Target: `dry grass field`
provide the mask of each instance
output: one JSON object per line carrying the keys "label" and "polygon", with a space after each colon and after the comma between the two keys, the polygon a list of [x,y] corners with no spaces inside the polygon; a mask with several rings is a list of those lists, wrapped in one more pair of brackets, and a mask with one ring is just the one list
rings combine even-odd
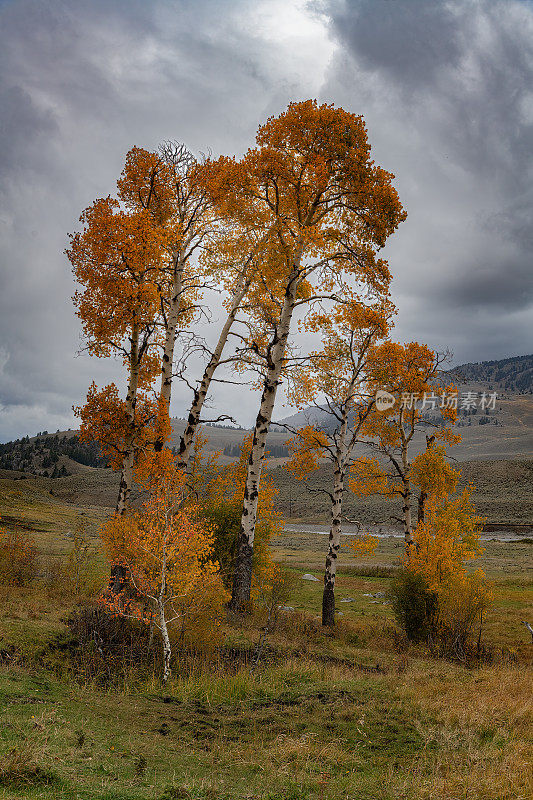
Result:
{"label": "dry grass field", "polygon": [[[92,592],[105,583],[107,567],[98,547],[97,525],[108,512],[115,478],[104,470],[55,480],[0,480],[0,501],[5,527],[31,532],[39,546],[41,573],[31,587],[2,587],[0,629],[0,798],[36,800],[348,800],[528,800],[532,797],[532,639],[520,620],[533,620],[533,584],[529,570],[533,559],[532,542],[488,542],[480,563],[494,582],[494,603],[483,624],[484,659],[475,664],[438,659],[421,645],[407,645],[397,631],[386,593],[402,550],[399,540],[382,538],[376,553],[366,559],[353,559],[347,536],[340,555],[337,595],[338,621],[334,632],[325,632],[318,623],[326,536],[289,530],[272,541],[273,557],[287,572],[290,591],[257,669],[250,671],[251,657],[266,617],[260,607],[252,618],[226,620],[220,649],[200,660],[178,662],[169,685],[163,690],[155,673],[137,670],[134,663],[117,679],[94,680],[71,668],[64,619],[90,597],[73,597],[49,562],[64,562],[72,545],[69,533],[81,519],[94,550]],[[528,465],[501,465],[487,467],[507,482],[498,489],[499,505],[493,516],[519,518],[518,507],[526,502]],[[513,486],[516,506],[504,506],[507,491]],[[318,582],[301,580],[306,571],[317,575]],[[489,484],[477,490],[488,498]]]}

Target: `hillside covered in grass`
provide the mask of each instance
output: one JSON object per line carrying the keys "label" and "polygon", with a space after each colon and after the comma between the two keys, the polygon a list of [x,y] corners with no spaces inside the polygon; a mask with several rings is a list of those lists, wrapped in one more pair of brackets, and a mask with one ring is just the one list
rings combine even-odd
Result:
{"label": "hillside covered in grass", "polygon": [[[321,583],[302,580],[304,572],[321,577],[324,554],[323,538],[289,533],[274,540],[273,554],[286,576],[282,605],[265,641],[263,637],[267,611],[259,601],[253,617],[228,617],[218,641],[205,651],[177,647],[173,678],[163,690],[159,684],[157,651],[151,651],[146,634],[119,621],[103,626],[90,610],[89,582],[77,596],[66,573],[52,567],[50,558],[66,559],[73,546],[68,533],[83,514],[93,550],[92,573],[104,583],[107,565],[100,559],[94,510],[53,502],[47,513],[37,493],[11,497],[11,513],[19,525],[38,524],[40,571],[31,587],[1,587],[3,613],[0,622],[0,797],[11,800],[176,800],[376,800],[449,800],[454,797],[478,800],[515,800],[531,796],[531,644],[521,619],[532,617],[533,586],[526,570],[532,545],[489,542],[480,563],[494,582],[494,605],[484,622],[479,662],[471,663],[438,659],[428,648],[407,643],[396,627],[387,594],[401,553],[394,540],[382,540],[375,555],[356,560],[346,543],[340,555],[338,586],[338,621],[334,630],[323,630],[319,618]],[[263,640],[259,662],[256,647]]]}

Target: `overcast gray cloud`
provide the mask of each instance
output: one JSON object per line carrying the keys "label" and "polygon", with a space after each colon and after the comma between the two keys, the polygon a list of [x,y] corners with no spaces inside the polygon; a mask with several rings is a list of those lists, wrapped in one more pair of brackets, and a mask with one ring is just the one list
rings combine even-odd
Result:
{"label": "overcast gray cloud", "polygon": [[[70,407],[81,401],[93,376],[99,384],[114,379],[117,365],[74,355],[80,346],[79,329],[70,300],[73,288],[68,262],[61,253],[80,213],[94,198],[112,192],[126,152],[133,144],[154,148],[165,138],[179,138],[195,151],[241,153],[252,141],[258,122],[283,109],[290,100],[317,97],[365,115],[376,160],[395,173],[400,196],[410,216],[385,250],[393,272],[395,298],[400,308],[396,338],[418,340],[453,349],[457,361],[497,358],[532,351],[532,261],[533,9],[529,3],[507,0],[436,2],[432,0],[362,0],[354,2],[287,0],[122,0],[104,1],[13,0],[0,4],[0,238],[0,439],[73,424]],[[177,390],[173,411],[183,411],[188,397]],[[243,403],[242,422],[252,418],[254,399]],[[220,390],[219,405],[228,401],[228,390]]]}
{"label": "overcast gray cloud", "polygon": [[528,352],[532,349],[533,255],[531,247],[533,123],[533,12],[531,4],[506,0],[473,0],[435,3],[418,0],[364,0],[329,4],[331,28],[341,45],[322,92],[340,103],[363,109],[377,160],[395,172],[397,188],[410,217],[386,250],[395,276],[394,291],[400,310],[397,333],[400,338],[422,338],[434,346],[450,345],[457,360],[481,360]]}

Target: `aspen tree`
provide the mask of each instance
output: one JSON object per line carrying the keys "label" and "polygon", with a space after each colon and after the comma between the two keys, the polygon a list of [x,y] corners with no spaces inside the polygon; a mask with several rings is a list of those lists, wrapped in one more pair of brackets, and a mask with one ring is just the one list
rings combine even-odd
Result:
{"label": "aspen tree", "polygon": [[259,126],[255,146],[239,161],[225,157],[214,164],[211,189],[214,200],[223,212],[261,231],[275,229],[275,239],[270,241],[262,263],[263,277],[255,313],[266,322],[268,333],[261,343],[255,343],[264,360],[261,400],[255,424],[244,495],[241,531],[231,605],[234,610],[242,610],[250,604],[253,546],[261,474],[268,431],[279,385],[282,379],[292,322],[296,309],[318,297],[334,297],[347,276],[371,292],[387,289],[390,277],[386,262],[376,257],[376,252],[406,216],[391,182],[394,176],[372,163],[366,129],[362,118],[339,108],[311,101],[289,104],[287,111]]}

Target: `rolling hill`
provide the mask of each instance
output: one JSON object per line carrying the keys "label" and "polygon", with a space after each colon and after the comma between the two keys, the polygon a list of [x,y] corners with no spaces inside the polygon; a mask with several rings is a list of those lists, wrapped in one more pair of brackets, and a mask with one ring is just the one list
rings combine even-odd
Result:
{"label": "rolling hill", "polygon": [[505,392],[511,392],[517,394],[533,394],[533,355],[525,355],[512,357],[500,360],[463,364],[455,367],[446,374],[460,383],[477,383],[486,384],[490,390],[498,389]]}

